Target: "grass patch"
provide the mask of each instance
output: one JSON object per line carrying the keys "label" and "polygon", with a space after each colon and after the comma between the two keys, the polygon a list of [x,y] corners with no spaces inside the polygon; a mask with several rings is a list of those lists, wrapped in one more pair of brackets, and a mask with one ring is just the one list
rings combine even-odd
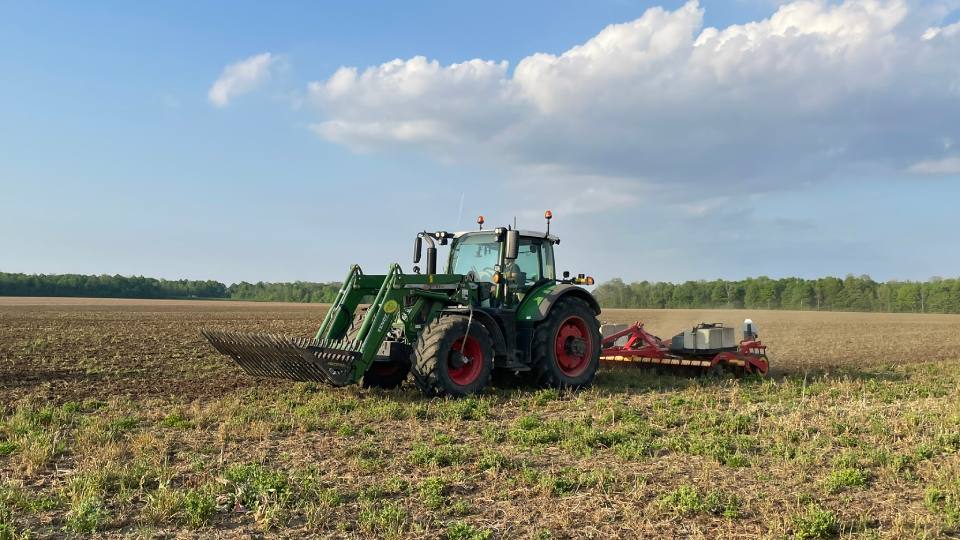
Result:
{"label": "grass patch", "polygon": [[700,513],[716,515],[732,519],[739,517],[741,513],[740,506],[740,501],[737,495],[719,490],[713,490],[703,493],[695,486],[686,484],[660,495],[656,500],[657,505],[662,509],[677,515],[685,516]]}
{"label": "grass patch", "polygon": [[428,466],[445,467],[463,464],[472,458],[474,454],[473,450],[465,445],[443,444],[429,445],[418,442],[412,449],[409,455],[409,461],[413,464],[420,466]]}
{"label": "grass patch", "polygon": [[529,415],[520,418],[516,423],[514,427],[507,432],[508,439],[521,446],[532,446],[553,444],[559,442],[563,437],[563,431],[561,422],[557,421],[546,422],[534,415]]}
{"label": "grass patch", "polygon": [[107,511],[103,500],[94,496],[84,496],[75,499],[70,503],[69,510],[66,515],[65,523],[65,527],[68,531],[80,534],[92,534],[102,530],[109,520],[109,515]]}
{"label": "grass patch", "polygon": [[200,489],[190,489],[185,492],[182,497],[182,504],[184,519],[185,523],[196,530],[209,524],[216,511],[216,500],[212,493],[208,490]]}
{"label": "grass patch", "polygon": [[181,512],[183,501],[183,495],[172,489],[166,484],[162,484],[156,489],[147,495],[144,507],[142,511],[142,515],[147,522],[156,525],[160,525],[172,522],[180,510]]}
{"label": "grass patch", "polygon": [[18,444],[12,441],[0,441],[0,457],[8,456],[15,452],[18,448]]}
{"label": "grass patch", "polygon": [[397,502],[385,502],[379,503],[367,502],[362,504],[358,517],[358,523],[363,531],[388,538],[394,538],[400,536],[407,528],[409,524],[409,513]]}
{"label": "grass patch", "polygon": [[791,519],[793,525],[792,530],[793,536],[798,540],[803,540],[827,538],[833,537],[839,530],[839,523],[838,519],[834,513],[811,502],[804,511],[794,514]]}
{"label": "grass patch", "polygon": [[447,540],[489,540],[493,535],[493,531],[489,529],[476,527],[463,521],[455,521],[447,524],[445,529],[444,538]]}
{"label": "grass patch", "polygon": [[579,491],[596,489],[605,490],[611,486],[615,480],[613,474],[605,470],[584,470],[574,467],[564,467],[554,472],[549,472],[537,475],[537,483],[550,494],[556,496],[568,495]]}
{"label": "grass patch", "polygon": [[186,417],[181,412],[175,411],[164,417],[160,423],[161,426],[165,428],[176,429],[188,429],[193,427],[194,423]]}
{"label": "grass patch", "polygon": [[447,483],[442,477],[428,477],[420,483],[419,490],[420,499],[426,507],[434,510],[438,510],[444,505],[445,501],[444,493],[447,488]]}
{"label": "grass patch", "polygon": [[960,532],[960,480],[954,486],[945,488],[941,487],[932,487],[927,489],[925,493],[924,502],[927,509],[932,513],[941,517],[946,528],[952,532]]}
{"label": "grass patch", "polygon": [[856,488],[866,486],[870,476],[868,472],[858,468],[849,467],[831,471],[826,481],[826,485],[829,491],[835,493],[851,488]]}
{"label": "grass patch", "polygon": [[268,529],[285,518],[291,498],[291,493],[289,479],[286,473],[269,469],[258,463],[232,464],[223,474],[228,494],[231,498],[235,511],[248,511],[252,513],[256,521]]}

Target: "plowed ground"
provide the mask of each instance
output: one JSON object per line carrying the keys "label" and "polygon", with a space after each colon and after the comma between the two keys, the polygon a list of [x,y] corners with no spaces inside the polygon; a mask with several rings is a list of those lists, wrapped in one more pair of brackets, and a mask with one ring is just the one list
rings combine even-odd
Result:
{"label": "plowed ground", "polygon": [[325,306],[258,303],[64,299],[0,299],[0,537],[127,536],[399,538],[542,538],[689,537],[694,538],[941,537],[959,533],[960,514],[960,316],[785,312],[608,310],[601,318],[611,322],[645,321],[649,329],[665,338],[701,320],[737,324],[747,315],[759,323],[774,366],[768,378],[726,379],[644,369],[604,369],[591,389],[573,395],[515,385],[466,400],[426,400],[409,383],[395,392],[252,379],[210,349],[198,332],[200,327],[312,335],[326,310]]}

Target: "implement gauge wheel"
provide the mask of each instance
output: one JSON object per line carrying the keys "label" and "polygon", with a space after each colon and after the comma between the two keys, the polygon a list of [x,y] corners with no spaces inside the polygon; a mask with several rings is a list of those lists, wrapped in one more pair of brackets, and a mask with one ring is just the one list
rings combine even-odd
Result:
{"label": "implement gauge wheel", "polygon": [[585,301],[569,296],[559,300],[551,309],[547,317],[538,324],[535,329],[532,356],[532,370],[533,382],[539,386],[545,387],[577,389],[589,386],[592,382],[598,369],[601,344],[599,325],[593,310]]}
{"label": "implement gauge wheel", "polygon": [[[364,388],[371,388],[394,389],[401,385],[406,379],[410,370],[410,359],[406,356],[396,355],[388,362],[374,361],[364,374],[361,383]],[[354,340],[357,336],[366,314],[370,307],[369,305],[359,305],[355,311],[354,317],[345,337],[348,342]]]}
{"label": "implement gauge wheel", "polygon": [[475,319],[470,322],[467,317],[457,315],[438,318],[425,327],[419,336],[412,355],[412,372],[416,383],[423,393],[429,396],[443,396],[460,397],[479,393],[489,384],[494,360],[492,341],[484,325]]}

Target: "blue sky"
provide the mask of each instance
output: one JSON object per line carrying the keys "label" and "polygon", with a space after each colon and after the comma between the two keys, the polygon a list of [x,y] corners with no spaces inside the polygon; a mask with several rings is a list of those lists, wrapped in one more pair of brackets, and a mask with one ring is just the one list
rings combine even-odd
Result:
{"label": "blue sky", "polygon": [[[340,279],[352,261],[373,272],[396,260],[406,266],[416,230],[470,228],[478,212],[492,224],[517,220],[525,228],[540,228],[543,209],[554,209],[560,267],[604,279],[657,280],[868,274],[879,280],[957,276],[960,185],[960,13],[956,2],[849,2],[777,6],[774,2],[617,2],[351,3],[1,3],[0,17],[0,271],[39,273],[99,273],[258,281]],[[245,85],[229,77],[229,66],[248,67]],[[219,79],[228,91],[220,102],[210,93]]]}

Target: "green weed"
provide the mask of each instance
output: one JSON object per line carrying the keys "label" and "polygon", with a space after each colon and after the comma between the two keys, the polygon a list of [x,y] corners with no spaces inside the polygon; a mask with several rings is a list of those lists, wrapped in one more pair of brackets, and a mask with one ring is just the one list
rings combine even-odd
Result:
{"label": "green weed", "polygon": [[214,496],[206,490],[198,489],[190,489],[185,492],[182,497],[182,505],[186,523],[191,527],[195,529],[200,528],[209,524],[216,511],[216,501]]}
{"label": "green weed", "polygon": [[282,472],[268,469],[256,463],[230,465],[225,472],[224,476],[236,507],[252,510],[257,521],[268,528],[284,517],[284,513],[290,501],[291,493],[288,476]]}
{"label": "green weed", "polygon": [[372,503],[362,503],[358,518],[358,522],[362,530],[368,533],[392,538],[401,535],[408,525],[409,517],[408,512],[399,504],[394,502]]}
{"label": "green weed", "polygon": [[683,485],[659,496],[656,501],[660,507],[678,515],[687,515],[699,513],[705,513],[723,516],[729,518],[737,518],[740,514],[740,501],[736,494],[715,490],[703,494],[694,485]]}
{"label": "green weed", "polygon": [[193,422],[187,418],[180,412],[172,412],[165,417],[160,423],[162,427],[176,429],[188,429],[194,426]]}
{"label": "green weed", "polygon": [[474,455],[473,450],[463,445],[442,444],[434,446],[418,443],[412,449],[409,455],[410,462],[416,465],[423,466],[433,465],[439,467],[446,467],[464,463]]}
{"label": "green weed", "polygon": [[839,529],[839,523],[837,517],[833,512],[824,509],[813,503],[812,503],[801,513],[797,513],[792,516],[793,527],[792,531],[794,537],[798,540],[805,540],[831,537],[837,533]]}
{"label": "green weed", "polygon": [[419,487],[419,492],[421,499],[426,507],[431,509],[436,510],[442,507],[445,501],[444,492],[447,487],[446,481],[442,478],[438,477],[429,477],[422,481]]}
{"label": "green weed", "polygon": [[834,493],[841,491],[848,488],[859,487],[864,487],[869,479],[869,473],[861,469],[850,467],[832,471],[828,477],[826,483],[828,490]]}
{"label": "green weed", "polygon": [[493,531],[489,529],[479,528],[462,521],[456,521],[446,524],[445,535],[446,540],[489,540],[493,535]]}
{"label": "green weed", "polygon": [[108,520],[109,516],[101,499],[94,496],[86,496],[72,500],[66,517],[65,524],[67,530],[80,534],[91,534],[96,532],[102,528]]}

